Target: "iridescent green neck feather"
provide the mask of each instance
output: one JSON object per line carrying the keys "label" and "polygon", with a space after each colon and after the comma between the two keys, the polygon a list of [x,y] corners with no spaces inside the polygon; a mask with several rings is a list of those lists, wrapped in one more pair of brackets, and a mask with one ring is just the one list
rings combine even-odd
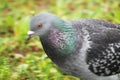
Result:
{"label": "iridescent green neck feather", "polygon": [[58,18],[54,20],[53,19],[53,24],[57,27],[60,32],[64,34],[62,36],[63,40],[61,42],[63,43],[58,43],[60,48],[60,50],[62,54],[67,54],[65,55],[70,54],[72,54],[74,52],[75,48],[76,37],[76,33],[74,32],[76,32],[74,28],[69,24],[66,23]]}

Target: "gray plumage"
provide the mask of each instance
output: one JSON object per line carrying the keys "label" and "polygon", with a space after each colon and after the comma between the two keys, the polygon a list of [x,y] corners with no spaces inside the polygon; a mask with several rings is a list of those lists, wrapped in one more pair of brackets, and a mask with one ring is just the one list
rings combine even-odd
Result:
{"label": "gray plumage", "polygon": [[[44,49],[49,58],[62,70],[67,73],[77,77],[82,78],[86,80],[118,80],[118,75],[116,74],[120,73],[120,25],[116,24],[112,24],[112,23],[101,20],[91,19],[85,19],[66,21],[62,20],[56,16],[52,14],[48,13],[41,13],[39,14],[34,16],[31,21],[30,25],[30,29],[32,32],[32,34],[28,33],[30,37],[35,36],[40,36],[40,39],[42,43]],[[38,24],[42,24],[42,25],[39,29]]]}

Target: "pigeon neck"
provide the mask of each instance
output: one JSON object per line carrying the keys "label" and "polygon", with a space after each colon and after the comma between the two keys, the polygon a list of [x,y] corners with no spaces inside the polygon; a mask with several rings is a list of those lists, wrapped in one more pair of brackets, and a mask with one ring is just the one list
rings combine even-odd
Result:
{"label": "pigeon neck", "polygon": [[52,23],[53,27],[52,25],[51,27],[47,34],[41,37],[42,44],[46,53],[48,53],[46,54],[50,56],[48,57],[54,57],[54,59],[57,55],[59,59],[60,56],[66,56],[71,54],[74,53],[76,44],[76,29],[74,28],[69,24],[64,21],[59,19],[58,17],[57,19],[53,20]]}
{"label": "pigeon neck", "polygon": [[73,27],[69,24],[62,20],[58,18],[57,17],[54,21],[53,19],[53,24],[62,32],[70,33],[75,31]]}
{"label": "pigeon neck", "polygon": [[[76,36],[75,31],[76,33],[75,28],[72,28],[74,27],[64,21],[60,19],[55,19],[54,22],[53,22],[57,30],[54,30],[57,32],[52,35],[52,37],[53,35],[56,40],[54,42],[55,45],[58,46],[59,50],[60,50],[61,54],[68,55],[68,54],[72,54],[75,48]],[[56,44],[55,42],[58,40],[58,41]]]}

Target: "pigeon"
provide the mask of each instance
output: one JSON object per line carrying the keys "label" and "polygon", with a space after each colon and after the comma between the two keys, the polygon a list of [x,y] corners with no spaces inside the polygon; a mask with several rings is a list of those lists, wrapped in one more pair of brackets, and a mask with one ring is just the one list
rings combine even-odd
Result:
{"label": "pigeon", "polygon": [[93,19],[88,19],[68,20],[63,20],[52,13],[42,12],[32,17],[30,24],[30,29],[28,32],[28,36],[27,40],[34,36],[39,36],[44,50],[48,57],[64,72],[70,75],[75,76],[82,79],[87,80],[119,80],[118,74],[120,73],[120,24],[113,24],[109,22],[103,20]]}

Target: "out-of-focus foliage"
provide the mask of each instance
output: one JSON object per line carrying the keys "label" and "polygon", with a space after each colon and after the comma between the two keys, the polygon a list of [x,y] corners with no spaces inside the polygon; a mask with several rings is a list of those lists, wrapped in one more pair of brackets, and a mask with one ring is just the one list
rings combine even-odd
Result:
{"label": "out-of-focus foliage", "polygon": [[57,15],[63,19],[67,20],[68,19],[90,18],[94,18],[106,20],[115,23],[120,23],[120,1],[118,0],[28,0],[0,0],[0,80],[79,80],[79,79],[68,75],[64,73],[57,68],[55,64],[52,63],[50,59],[46,56],[38,39],[38,37],[36,37],[32,39],[27,43],[26,42],[26,38],[29,25],[29,22],[33,14],[34,15],[35,14],[43,11],[50,12]]}

